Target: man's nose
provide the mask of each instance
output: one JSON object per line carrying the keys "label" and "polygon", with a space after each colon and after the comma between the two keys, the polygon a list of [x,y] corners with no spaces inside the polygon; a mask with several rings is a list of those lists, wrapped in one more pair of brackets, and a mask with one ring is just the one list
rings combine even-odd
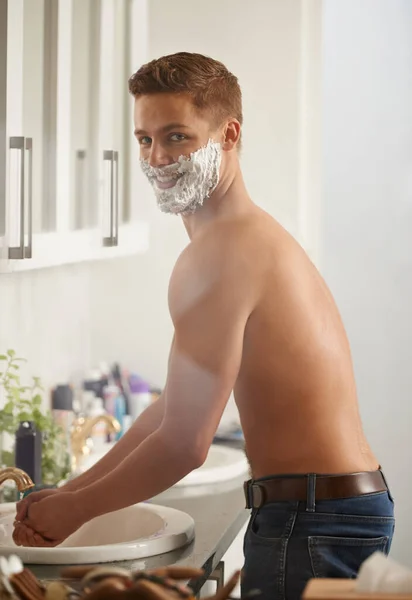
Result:
{"label": "man's nose", "polygon": [[168,165],[173,164],[174,160],[173,158],[166,150],[162,145],[158,143],[152,142],[149,155],[149,162],[150,166],[155,167],[163,167]]}

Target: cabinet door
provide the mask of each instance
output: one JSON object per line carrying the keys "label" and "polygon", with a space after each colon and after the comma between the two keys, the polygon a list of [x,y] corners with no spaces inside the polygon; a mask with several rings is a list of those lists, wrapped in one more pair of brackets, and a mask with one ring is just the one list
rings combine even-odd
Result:
{"label": "cabinet door", "polygon": [[98,155],[100,179],[99,184],[99,206],[102,231],[102,242],[104,247],[113,247],[118,245],[119,214],[119,184],[121,180],[121,175],[119,171],[119,164],[123,164],[124,158],[119,147],[122,137],[122,131],[116,132],[116,127],[122,124],[115,112],[122,109],[117,103],[119,96],[116,88],[122,75],[117,71],[122,62],[119,60],[125,40],[118,37],[118,32],[122,29],[118,0],[101,0],[100,38],[99,99],[99,116]]}
{"label": "cabinet door", "polygon": [[131,186],[133,172],[140,171],[137,161],[131,161],[131,151],[136,156],[136,142],[132,148],[133,134],[133,100],[128,91],[128,79],[135,68],[136,58],[133,54],[137,50],[139,67],[147,58],[148,8],[148,0],[101,0],[100,37],[99,149],[98,156],[101,162],[100,173],[100,210],[104,252],[104,256],[116,256],[133,254],[146,251],[148,244],[148,223],[143,220],[146,215],[141,211],[133,211],[135,189]]}
{"label": "cabinet door", "polygon": [[89,230],[91,243],[103,248],[117,247],[119,225],[121,221],[125,154],[125,108],[127,101],[127,76],[125,31],[128,0],[97,0],[91,3],[80,0],[71,0],[72,13],[70,137],[70,203],[69,218],[71,231]]}
{"label": "cabinet door", "polygon": [[71,86],[70,131],[71,138],[70,151],[70,206],[69,217],[71,230],[97,229],[99,223],[98,196],[98,138],[99,80],[98,76],[100,41],[100,1],[86,2],[82,0],[72,0],[71,62]]}
{"label": "cabinet door", "polygon": [[[139,160],[139,147],[134,134],[133,112],[134,106],[134,98],[128,93],[126,116],[127,125],[126,130],[126,158],[125,179],[127,183],[124,188],[123,222],[131,224],[142,223],[147,220],[155,204],[155,200],[152,189],[140,167]],[[149,60],[148,45],[148,25],[149,13],[148,0],[129,0],[128,28],[126,37],[127,41],[127,72],[129,77]]]}
{"label": "cabinet door", "polygon": [[114,43],[114,50],[113,61],[114,67],[112,92],[113,90],[113,146],[118,154],[118,222],[120,227],[127,219],[127,204],[126,200],[127,188],[127,157],[128,153],[127,140],[127,132],[132,127],[128,89],[129,64],[128,47],[133,25],[131,18],[131,7],[130,0],[115,0],[113,29]]}
{"label": "cabinet door", "polygon": [[9,213],[8,196],[7,192],[8,176],[8,134],[9,122],[7,116],[7,94],[10,88],[10,84],[8,81],[8,72],[7,67],[12,49],[8,34],[9,24],[9,14],[7,1],[0,3],[0,272],[4,272],[8,270],[8,247],[7,224]]}
{"label": "cabinet door", "polygon": [[6,273],[12,269],[12,262],[11,257],[16,260],[24,260],[27,238],[25,228],[25,211],[27,207],[25,196],[25,179],[24,167],[26,155],[22,121],[23,69],[23,34],[24,4],[23,0],[10,1],[0,3],[0,78],[1,82],[0,91],[0,270]]}
{"label": "cabinet door", "polygon": [[1,140],[0,155],[0,234],[1,270],[6,271],[19,269],[25,261],[32,258],[36,235],[54,230],[56,225],[55,157],[56,129],[55,125],[56,79],[55,57],[56,41],[55,31],[56,19],[55,3],[51,0],[10,0],[1,3],[0,10],[4,13],[0,17],[1,28],[0,43],[2,47],[0,73],[2,83],[0,97]]}
{"label": "cabinet door", "polygon": [[30,140],[32,168],[30,173],[31,215],[33,236],[47,232],[55,232],[57,224],[56,171],[57,117],[56,113],[57,91],[57,27],[58,5],[54,0],[24,0],[23,49],[22,123],[24,136]]}

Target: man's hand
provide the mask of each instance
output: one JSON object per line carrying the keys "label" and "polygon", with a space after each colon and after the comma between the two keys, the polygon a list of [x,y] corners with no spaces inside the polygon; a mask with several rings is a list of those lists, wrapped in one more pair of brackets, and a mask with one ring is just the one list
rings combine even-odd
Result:
{"label": "man's hand", "polygon": [[16,522],[13,538],[16,544],[20,546],[37,546],[52,547],[58,545],[83,525],[86,520],[82,515],[75,498],[75,492],[66,492],[60,491],[59,493],[50,495],[30,504],[28,508],[28,515],[24,522]]}
{"label": "man's hand", "polygon": [[28,510],[32,503],[40,501],[42,499],[60,492],[60,489],[46,489],[37,492],[33,492],[17,503],[16,508],[16,521],[23,521],[27,516]]}

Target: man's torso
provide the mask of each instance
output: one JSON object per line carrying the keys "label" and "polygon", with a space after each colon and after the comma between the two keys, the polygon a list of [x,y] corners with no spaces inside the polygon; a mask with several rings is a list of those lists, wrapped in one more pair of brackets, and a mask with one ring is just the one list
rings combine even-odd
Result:
{"label": "man's torso", "polygon": [[[246,285],[257,290],[256,299],[244,332],[242,360],[234,392],[244,434],[253,477],[285,473],[338,473],[374,470],[379,466],[365,439],[360,420],[349,344],[334,300],[320,275],[297,242],[269,215],[255,207],[247,215],[211,224],[205,236],[206,245],[212,236],[218,258],[228,253],[243,260],[244,267],[239,274],[239,297]],[[237,296],[235,288],[232,294],[235,302]]]}

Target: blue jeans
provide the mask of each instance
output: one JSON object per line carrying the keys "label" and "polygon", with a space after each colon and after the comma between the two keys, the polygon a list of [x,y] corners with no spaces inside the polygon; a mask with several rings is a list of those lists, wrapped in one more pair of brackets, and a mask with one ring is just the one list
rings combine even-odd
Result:
{"label": "blue jeans", "polygon": [[255,600],[300,600],[307,582],[313,578],[354,578],[363,562],[377,550],[389,554],[395,524],[393,499],[388,491],[343,499],[316,501],[315,513],[306,511],[306,502],[276,502],[268,504],[253,512],[246,532],[244,546],[245,560],[242,583],[242,598],[255,589],[262,592]]}

